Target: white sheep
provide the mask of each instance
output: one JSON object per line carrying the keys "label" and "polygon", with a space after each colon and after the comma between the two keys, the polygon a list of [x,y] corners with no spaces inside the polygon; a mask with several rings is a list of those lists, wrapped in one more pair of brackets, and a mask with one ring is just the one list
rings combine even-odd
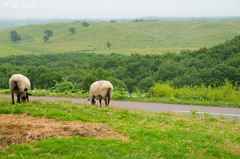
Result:
{"label": "white sheep", "polygon": [[20,103],[20,98],[22,98],[22,101],[25,102],[27,98],[28,102],[29,100],[28,96],[33,94],[29,94],[28,91],[30,90],[31,84],[28,78],[20,74],[15,74],[10,78],[9,82],[10,90],[12,94],[12,104],[14,104],[14,91],[17,95],[17,102]]}
{"label": "white sheep", "polygon": [[[110,98],[112,97],[113,86],[109,81],[101,80],[102,81],[97,81],[93,83],[90,87],[90,99],[89,97],[88,101],[90,100],[92,105],[96,103],[96,99],[98,99],[101,107],[101,100],[104,99],[106,107],[107,106],[108,106],[110,102]],[[108,97],[108,101],[107,99]]]}

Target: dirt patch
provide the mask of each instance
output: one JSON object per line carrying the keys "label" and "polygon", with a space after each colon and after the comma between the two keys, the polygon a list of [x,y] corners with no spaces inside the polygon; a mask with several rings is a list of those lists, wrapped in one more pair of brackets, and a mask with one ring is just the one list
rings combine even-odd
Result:
{"label": "dirt patch", "polygon": [[91,137],[105,139],[114,139],[118,138],[128,142],[130,139],[129,137],[125,137],[121,134],[115,132],[108,128],[107,129],[107,124],[85,123],[79,121],[69,122],[57,121],[53,119],[48,119],[40,117],[29,117],[25,114],[20,115],[10,114],[0,114],[0,148],[5,147],[12,145],[28,143],[49,138],[72,137],[70,136],[87,137]]}

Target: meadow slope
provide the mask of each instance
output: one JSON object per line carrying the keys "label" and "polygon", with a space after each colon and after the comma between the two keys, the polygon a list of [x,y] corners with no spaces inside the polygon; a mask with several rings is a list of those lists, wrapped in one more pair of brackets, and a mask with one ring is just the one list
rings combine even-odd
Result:
{"label": "meadow slope", "polygon": [[[179,52],[184,49],[196,50],[202,47],[209,47],[224,42],[228,39],[232,39],[236,35],[240,34],[240,20],[230,20],[228,21],[205,21],[197,22],[163,21],[151,21],[139,22],[121,23],[99,22],[91,22],[89,27],[81,26],[82,22],[65,22],[37,25],[31,25],[21,26],[16,28],[3,30],[0,31],[0,48],[7,48],[0,50],[0,56],[19,55],[33,53],[33,54],[52,53],[79,52],[110,53],[115,53],[128,54],[132,53],[149,54],[149,53],[158,54],[170,51]],[[13,30],[16,30],[21,36],[22,40],[18,42],[11,42],[9,33]],[[53,30],[53,35],[47,43],[43,41],[44,32],[47,28]],[[76,34],[72,34],[68,31],[70,27],[75,27],[77,31]],[[112,45],[108,50],[106,43],[108,40]]]}

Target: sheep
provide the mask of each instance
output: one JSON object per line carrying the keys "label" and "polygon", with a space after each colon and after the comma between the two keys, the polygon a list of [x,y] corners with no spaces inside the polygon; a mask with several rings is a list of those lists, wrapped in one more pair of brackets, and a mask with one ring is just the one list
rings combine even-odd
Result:
{"label": "sheep", "polygon": [[20,103],[20,98],[22,98],[22,101],[25,102],[27,98],[27,101],[29,101],[28,95],[29,96],[33,94],[29,94],[28,91],[30,90],[31,84],[28,78],[20,74],[15,74],[10,78],[9,82],[10,90],[12,94],[12,104],[14,104],[14,91],[17,95],[17,103]]}
{"label": "sheep", "polygon": [[[98,101],[99,99],[100,107],[101,105],[101,101],[103,98],[105,102],[105,106],[108,106],[110,102],[110,98],[112,97],[113,86],[109,81],[101,80],[102,81],[97,81],[93,83],[90,87],[90,99],[89,97],[88,101],[90,100],[92,105],[96,103],[95,97]],[[108,97],[108,101],[107,99]]]}

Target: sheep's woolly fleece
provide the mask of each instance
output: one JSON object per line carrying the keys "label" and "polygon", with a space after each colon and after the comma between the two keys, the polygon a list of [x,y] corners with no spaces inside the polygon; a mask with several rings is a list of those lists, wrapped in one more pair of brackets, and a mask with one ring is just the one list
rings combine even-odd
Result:
{"label": "sheep's woolly fleece", "polygon": [[57,121],[53,119],[48,119],[40,117],[30,117],[25,114],[20,115],[10,114],[0,114],[0,144],[1,142],[0,148],[6,147],[12,145],[23,144],[45,139],[49,138],[72,137],[70,136],[83,137],[91,137],[105,139],[116,139],[118,138],[124,141],[129,141],[130,139],[129,137],[125,137],[121,134],[115,132],[108,128],[106,123],[101,124],[91,123],[86,123],[79,121],[65,122],[61,121]]}

